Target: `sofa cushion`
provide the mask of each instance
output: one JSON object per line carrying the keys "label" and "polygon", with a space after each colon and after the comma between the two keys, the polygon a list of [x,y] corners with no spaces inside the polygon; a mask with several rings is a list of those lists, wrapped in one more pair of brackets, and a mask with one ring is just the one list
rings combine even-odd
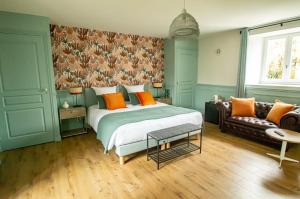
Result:
{"label": "sofa cushion", "polygon": [[255,117],[255,98],[237,98],[231,97],[232,107],[232,111],[231,116],[238,116],[251,117]]}
{"label": "sofa cushion", "polygon": [[269,121],[276,123],[278,125],[280,125],[280,121],[284,114],[286,114],[288,112],[293,110],[294,109],[294,105],[290,104],[288,104],[281,102],[276,102],[272,109],[271,110],[268,114],[266,119]]}
{"label": "sofa cushion", "polygon": [[254,117],[248,117],[232,116],[227,119],[228,122],[231,122],[243,125],[248,126],[255,128],[263,129],[272,128],[277,128],[278,126],[271,122],[267,121],[267,120]]}

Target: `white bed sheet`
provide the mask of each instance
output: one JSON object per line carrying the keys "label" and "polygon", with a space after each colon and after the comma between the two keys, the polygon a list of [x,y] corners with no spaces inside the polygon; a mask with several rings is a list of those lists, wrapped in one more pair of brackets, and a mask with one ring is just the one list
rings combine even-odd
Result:
{"label": "white bed sheet", "polygon": [[[108,150],[112,149],[114,146],[118,147],[118,146],[140,141],[146,140],[148,132],[170,127],[186,123],[191,123],[197,125],[201,125],[203,121],[202,116],[200,112],[194,112],[186,114],[182,114],[164,118],[149,120],[138,122],[126,124],[121,126],[116,129],[111,138],[109,143]],[[138,105],[134,105],[128,104],[127,108],[114,110],[100,109],[99,110],[98,105],[89,106],[88,111],[88,124],[97,132],[99,122],[102,117],[106,115],[111,113],[132,111],[141,109],[157,107],[162,106],[169,106],[166,104],[158,102],[156,105],[142,106]]]}

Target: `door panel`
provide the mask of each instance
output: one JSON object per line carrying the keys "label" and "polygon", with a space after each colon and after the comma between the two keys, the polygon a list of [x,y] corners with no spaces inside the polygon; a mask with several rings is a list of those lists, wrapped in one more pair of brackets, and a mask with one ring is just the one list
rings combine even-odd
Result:
{"label": "door panel", "polygon": [[[22,110],[8,111],[6,112],[7,124],[9,131],[9,137],[19,137],[17,136],[36,134],[41,132],[45,132],[45,125],[43,109],[41,108],[38,108],[34,109],[26,109]],[[17,123],[19,125],[14,125]]]}
{"label": "door panel", "polygon": [[15,96],[17,97],[12,96],[8,97],[4,97],[4,104],[5,106],[14,105],[30,104],[33,103],[42,103],[42,99],[41,95],[31,95],[27,96]]}
{"label": "door panel", "polygon": [[[1,42],[1,49],[5,49],[7,58],[3,59],[0,66],[2,83],[2,91],[9,91],[29,89],[35,89],[40,88],[39,73],[38,69],[37,54],[37,46],[32,42],[12,43],[6,40],[5,42]],[[24,77],[28,77],[25,79],[28,81],[15,81],[19,79],[24,79]]]}
{"label": "door panel", "polygon": [[44,142],[52,141],[54,137],[52,130],[53,126],[50,97],[48,91],[50,86],[48,81],[47,66],[45,55],[45,50],[42,35],[24,35],[18,34],[0,33],[0,95],[1,99],[0,108],[0,120],[4,121],[0,135],[2,139],[2,146],[4,150],[27,146]]}
{"label": "door panel", "polygon": [[194,87],[196,82],[197,64],[197,55],[195,50],[182,49],[178,48],[180,49],[177,49],[176,60],[177,64],[176,65],[176,74],[177,86],[176,84],[177,96],[176,105],[184,107],[192,108],[194,103]]}

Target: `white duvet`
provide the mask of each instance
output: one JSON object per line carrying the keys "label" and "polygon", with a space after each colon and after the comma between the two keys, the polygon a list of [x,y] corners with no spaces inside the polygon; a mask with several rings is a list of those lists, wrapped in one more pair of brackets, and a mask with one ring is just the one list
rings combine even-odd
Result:
{"label": "white duvet", "polygon": [[[182,114],[164,118],[148,120],[126,124],[119,127],[115,130],[111,138],[109,143],[108,150],[112,149],[115,145],[117,147],[123,145],[144,140],[148,139],[147,138],[147,133],[156,130],[167,128],[186,123],[191,123],[197,125],[201,125],[203,120],[202,121],[202,116],[200,112],[194,112],[186,114]],[[142,106],[138,105],[134,105],[128,104],[127,106],[128,108],[113,110],[99,109],[97,105],[90,106],[88,110],[88,122],[91,127],[97,132],[99,122],[102,117],[108,114],[119,112],[124,112],[137,110],[141,109],[157,107],[162,106],[169,106],[166,104],[158,102],[156,105]]]}

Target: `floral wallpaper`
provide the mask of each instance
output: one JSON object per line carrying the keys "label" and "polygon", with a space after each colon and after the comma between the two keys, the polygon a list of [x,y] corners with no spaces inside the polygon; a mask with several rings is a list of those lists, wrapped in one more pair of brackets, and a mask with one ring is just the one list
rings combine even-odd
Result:
{"label": "floral wallpaper", "polygon": [[97,86],[111,86],[121,84],[131,85],[163,81],[163,71],[164,61],[163,48],[164,46],[163,39],[159,38],[147,37],[136,35],[111,32],[93,30],[81,28],[52,25],[50,27],[54,68],[56,84],[56,89],[61,89],[80,86],[86,87]]}

